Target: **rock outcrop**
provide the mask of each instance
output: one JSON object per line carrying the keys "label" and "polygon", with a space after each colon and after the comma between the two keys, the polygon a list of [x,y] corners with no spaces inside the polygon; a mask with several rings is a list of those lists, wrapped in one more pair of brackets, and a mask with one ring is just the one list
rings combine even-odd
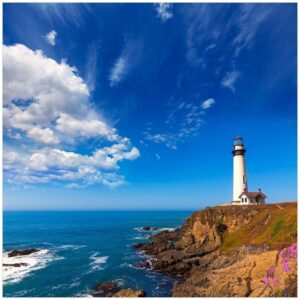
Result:
{"label": "rock outcrop", "polygon": [[144,290],[134,290],[129,288],[127,289],[123,289],[118,292],[117,293],[112,296],[114,297],[145,297],[146,295]]}
{"label": "rock outcrop", "polygon": [[108,282],[104,282],[97,284],[94,288],[95,292],[97,293],[92,293],[93,297],[145,297],[146,295],[145,291],[143,290],[134,290],[130,288],[124,289],[120,289],[119,285],[116,283],[112,281],[106,281]]}
{"label": "rock outcrop", "polygon": [[22,256],[29,255],[31,254],[40,251],[37,249],[25,249],[23,250],[14,250],[8,253],[8,257]]}
{"label": "rock outcrop", "polygon": [[[281,203],[280,205],[275,204],[252,206],[231,206],[207,208],[190,216],[181,228],[171,232],[164,231],[151,237],[151,242],[144,244],[138,244],[134,246],[135,249],[150,256],[152,269],[171,275],[181,275],[180,280],[176,281],[173,287],[173,296],[184,297],[192,297],[231,296],[244,297],[295,296],[297,273],[296,259],[292,257],[295,253],[294,247],[290,252],[294,253],[288,260],[282,257],[283,249],[296,242],[297,238],[297,210],[296,203]],[[289,267],[284,267],[285,262]]]}
{"label": "rock outcrop", "polygon": [[29,264],[25,263],[12,263],[14,264],[3,263],[3,266],[6,267],[17,267],[26,266]]}

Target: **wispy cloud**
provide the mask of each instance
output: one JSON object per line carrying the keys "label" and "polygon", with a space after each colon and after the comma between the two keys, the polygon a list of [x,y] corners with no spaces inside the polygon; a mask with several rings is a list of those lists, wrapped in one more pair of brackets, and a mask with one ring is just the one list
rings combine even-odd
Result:
{"label": "wispy cloud", "polygon": [[41,3],[37,5],[33,3],[32,8],[36,10],[38,14],[41,14],[44,20],[51,24],[56,24],[58,23],[65,26],[70,25],[79,27],[83,25],[87,16],[90,17],[93,12],[88,4],[80,3],[82,4],[76,3]]}
{"label": "wispy cloud", "polygon": [[85,80],[88,86],[90,91],[92,91],[95,89],[97,76],[97,72],[99,68],[98,63],[98,57],[100,46],[99,42],[95,41],[88,46],[87,57],[86,69]]}
{"label": "wispy cloud", "polygon": [[183,142],[190,137],[198,135],[201,127],[204,122],[203,118],[205,114],[205,110],[212,106],[216,102],[211,97],[203,102],[199,105],[187,101],[178,103],[169,113],[165,123],[167,127],[165,132],[155,132],[152,127],[148,126],[144,133],[144,140],[152,142],[158,144],[165,144],[169,148],[175,150],[177,149],[179,144]]}
{"label": "wispy cloud", "polygon": [[246,3],[239,6],[239,13],[235,24],[238,29],[238,33],[233,40],[234,50],[234,56],[238,56],[242,49],[248,48],[252,46],[255,40],[256,34],[263,22],[267,18],[271,11],[270,6],[261,4]]}
{"label": "wispy cloud", "polygon": [[112,87],[116,85],[121,81],[123,80],[128,71],[128,62],[126,57],[120,56],[116,61],[113,66],[110,72],[109,78],[110,84]]}
{"label": "wispy cloud", "polygon": [[205,110],[211,107],[215,102],[216,101],[212,98],[210,98],[202,102],[201,107],[201,108]]}
{"label": "wispy cloud", "polygon": [[234,94],[235,92],[235,85],[236,81],[240,75],[240,72],[236,71],[230,71],[232,72],[227,72],[224,78],[222,79],[221,84],[224,87],[229,88]]}
{"label": "wispy cloud", "polygon": [[109,73],[108,80],[109,78],[110,86],[113,87],[117,85],[122,81],[125,79],[125,78],[129,73],[135,66],[139,61],[142,55],[143,43],[141,40],[129,39],[125,42],[125,45],[122,51],[120,56],[117,58],[112,67]]}
{"label": "wispy cloud", "polygon": [[[222,86],[228,88],[235,93],[235,84],[237,79],[242,72],[238,58],[243,54],[243,50],[249,50],[255,43],[258,32],[262,28],[264,23],[268,18],[271,11],[270,6],[262,4],[253,4],[249,3],[237,4],[202,4],[190,4],[182,6],[182,11],[185,24],[186,57],[189,64],[197,68],[200,67],[204,70],[209,69],[211,63],[214,67],[218,63],[218,68],[216,72]],[[239,72],[232,71],[232,65],[237,68]],[[226,61],[224,58],[224,53],[226,56]]]}
{"label": "wispy cloud", "polygon": [[57,45],[56,44],[56,40],[57,32],[53,30],[51,31],[47,34],[46,34],[45,38],[47,42],[48,43],[53,46]]}
{"label": "wispy cloud", "polygon": [[167,21],[173,17],[172,8],[172,4],[168,3],[157,3],[153,5],[155,5],[155,8],[157,12],[157,16],[164,22],[166,22]]}

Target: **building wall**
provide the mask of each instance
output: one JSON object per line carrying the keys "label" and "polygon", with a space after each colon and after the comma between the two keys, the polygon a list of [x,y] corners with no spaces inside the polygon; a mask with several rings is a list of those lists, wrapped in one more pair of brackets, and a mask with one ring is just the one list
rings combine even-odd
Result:
{"label": "building wall", "polygon": [[[241,201],[240,200],[240,205],[252,205],[261,204],[265,204],[265,200],[264,198],[260,198],[259,203],[256,202],[256,198],[248,198],[247,196],[243,195],[242,195],[240,199]],[[245,200],[243,202],[243,198],[244,199],[246,199],[246,203]]]}

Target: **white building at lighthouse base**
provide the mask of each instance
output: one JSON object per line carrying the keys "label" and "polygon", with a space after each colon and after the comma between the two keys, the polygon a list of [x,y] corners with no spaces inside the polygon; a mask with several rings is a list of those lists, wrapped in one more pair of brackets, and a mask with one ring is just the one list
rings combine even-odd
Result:
{"label": "white building at lighthouse base", "polygon": [[[249,192],[245,191],[240,194],[239,199],[240,199],[239,203],[237,203],[235,204],[242,205],[250,205],[265,204],[265,199],[268,197],[263,193],[261,191],[259,188],[257,192]],[[236,203],[231,203],[234,204]]]}

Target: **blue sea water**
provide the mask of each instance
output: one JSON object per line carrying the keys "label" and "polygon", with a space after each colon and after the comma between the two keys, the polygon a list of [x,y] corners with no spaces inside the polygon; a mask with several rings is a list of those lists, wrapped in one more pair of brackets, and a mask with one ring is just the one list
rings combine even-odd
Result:
{"label": "blue sea water", "polygon": [[12,258],[7,262],[23,262],[28,264],[27,266],[6,268],[3,272],[4,281],[3,286],[3,292],[6,297],[65,296],[86,296],[94,294],[93,287],[98,283],[110,280],[116,281],[122,288],[145,289],[147,296],[163,297],[171,295],[172,280],[174,279],[151,270],[143,270],[133,267],[134,263],[145,259],[132,248],[133,243],[146,242],[152,232],[142,231],[143,226],[160,227],[155,232],[167,228],[175,228],[181,225],[191,212],[185,211],[93,211],[37,212],[14,212],[8,211],[4,213],[3,241],[4,255],[3,262],[9,260],[7,256],[8,251],[19,249],[37,248],[43,250],[27,256]]}

